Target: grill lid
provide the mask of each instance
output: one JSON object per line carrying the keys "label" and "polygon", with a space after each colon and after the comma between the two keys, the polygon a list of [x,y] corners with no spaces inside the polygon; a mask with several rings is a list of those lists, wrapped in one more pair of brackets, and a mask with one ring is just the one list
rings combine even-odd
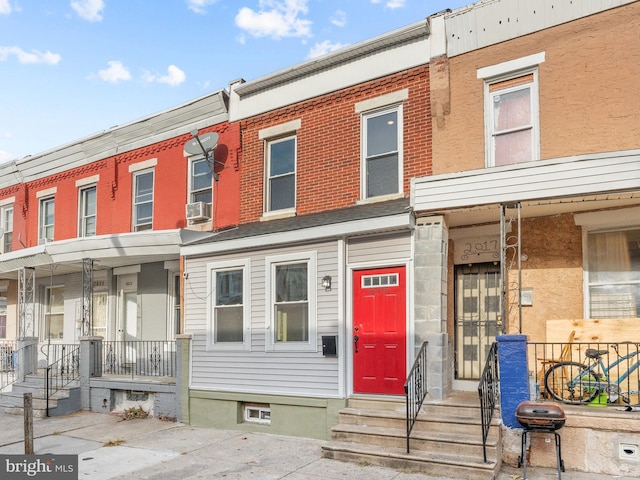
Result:
{"label": "grill lid", "polygon": [[516,410],[515,416],[519,423],[526,429],[533,430],[537,429],[552,430],[558,430],[564,426],[566,419],[565,414],[562,408],[555,404],[538,402],[524,401],[519,404]]}

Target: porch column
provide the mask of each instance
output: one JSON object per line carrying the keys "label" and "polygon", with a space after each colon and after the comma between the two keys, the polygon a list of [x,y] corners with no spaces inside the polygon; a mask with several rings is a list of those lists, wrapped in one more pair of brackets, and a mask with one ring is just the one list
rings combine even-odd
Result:
{"label": "porch column", "polygon": [[80,342],[79,377],[81,397],[81,408],[84,410],[91,410],[91,405],[90,386],[91,378],[102,377],[102,344],[103,338],[98,336],[89,336],[87,337],[80,337],[79,342]]}
{"label": "porch column", "polygon": [[17,360],[18,364],[17,366],[18,378],[23,379],[27,375],[37,372],[38,337],[24,337],[17,339]]}
{"label": "porch column", "polygon": [[500,392],[501,414],[504,425],[510,428],[522,428],[515,415],[519,402],[529,400],[529,391],[527,357],[527,335],[505,335],[496,337],[498,344],[498,353],[500,384]]}
{"label": "porch column", "polygon": [[428,376],[428,397],[435,400],[442,400],[452,387],[452,364],[450,340],[447,331],[447,272],[448,230],[443,216],[430,216],[432,217],[417,218],[414,236],[414,315],[415,355],[424,341],[428,341],[427,354]]}
{"label": "porch column", "polygon": [[189,407],[189,373],[190,351],[192,338],[192,334],[179,334],[175,336],[176,346],[176,420],[187,424],[190,422]]}

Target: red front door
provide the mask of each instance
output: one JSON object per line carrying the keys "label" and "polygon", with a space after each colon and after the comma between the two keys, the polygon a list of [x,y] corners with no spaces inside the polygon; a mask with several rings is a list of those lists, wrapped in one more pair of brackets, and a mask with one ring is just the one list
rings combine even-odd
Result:
{"label": "red front door", "polygon": [[355,271],[353,275],[354,296],[353,335],[354,392],[376,394],[404,394],[404,385],[406,373],[406,284],[404,267],[395,267],[369,270]]}

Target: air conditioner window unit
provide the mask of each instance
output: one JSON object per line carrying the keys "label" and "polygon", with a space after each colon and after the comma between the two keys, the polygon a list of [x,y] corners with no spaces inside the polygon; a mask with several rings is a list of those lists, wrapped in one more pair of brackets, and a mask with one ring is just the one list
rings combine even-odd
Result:
{"label": "air conditioner window unit", "polygon": [[186,216],[187,220],[194,221],[209,219],[211,218],[211,205],[207,203],[203,202],[196,202],[194,203],[190,203],[186,205]]}
{"label": "air conditioner window unit", "polygon": [[38,244],[41,245],[52,242],[54,240],[46,238],[41,238],[38,240]]}

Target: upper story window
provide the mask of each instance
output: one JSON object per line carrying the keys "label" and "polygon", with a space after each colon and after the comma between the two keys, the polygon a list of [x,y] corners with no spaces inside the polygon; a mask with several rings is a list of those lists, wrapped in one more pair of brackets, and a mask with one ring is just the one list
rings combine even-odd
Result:
{"label": "upper story window", "polygon": [[79,237],[86,237],[96,235],[96,216],[97,206],[96,202],[97,196],[97,189],[95,185],[90,185],[79,190]]}
{"label": "upper story window", "polygon": [[588,268],[588,289],[590,318],[619,318],[640,317],[640,229],[625,230],[597,232],[590,232],[587,236]]}
{"label": "upper story window", "polygon": [[154,169],[134,173],[134,177],[133,186],[134,190],[133,203],[133,231],[140,231],[152,229],[153,212],[154,174]]}
{"label": "upper story window", "polygon": [[266,267],[269,274],[268,285],[268,301],[269,309],[267,317],[267,331],[266,350],[310,351],[315,351],[316,347],[316,275],[316,257],[314,252],[307,254],[293,254],[266,258]]}
{"label": "upper story window", "polygon": [[55,209],[55,201],[54,197],[40,198],[39,227],[39,238],[41,243],[54,240],[54,231]]}
{"label": "upper story window", "polygon": [[13,235],[13,212],[14,214],[13,204],[1,206],[0,209],[0,220],[1,224],[0,226],[3,230],[2,243],[1,242],[2,253],[7,253],[12,251]]}
{"label": "upper story window", "polygon": [[267,183],[267,211],[276,211],[295,208],[296,192],[296,137],[292,136],[267,142],[267,170],[268,174]]}
{"label": "upper story window", "polygon": [[486,152],[486,165],[490,167],[529,162],[539,159],[539,112],[538,89],[538,64],[544,61],[544,52],[483,68],[478,70],[478,78],[484,79]]}
{"label": "upper story window", "polygon": [[402,135],[402,105],[364,114],[362,118],[363,143],[363,182],[364,198],[368,199],[383,196],[402,193],[402,167],[401,143]]}
{"label": "upper story window", "polygon": [[213,291],[209,314],[209,345],[215,348],[250,350],[250,339],[249,330],[250,326],[248,260],[218,262],[208,265],[209,275],[209,291]]}
{"label": "upper story window", "polygon": [[212,183],[213,177],[212,170],[208,161],[204,158],[192,160],[190,165],[191,169],[190,178],[190,196],[189,203],[202,202],[212,204]]}

